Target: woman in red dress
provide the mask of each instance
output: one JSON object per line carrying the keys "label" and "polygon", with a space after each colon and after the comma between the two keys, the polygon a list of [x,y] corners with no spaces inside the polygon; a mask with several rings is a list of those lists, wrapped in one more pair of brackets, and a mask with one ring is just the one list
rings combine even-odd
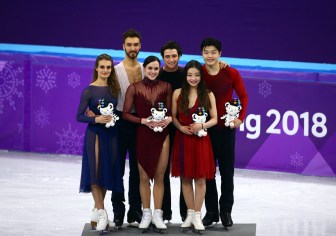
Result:
{"label": "woman in red dress", "polygon": [[[175,90],[173,94],[172,111],[173,122],[177,129],[174,140],[172,155],[172,176],[176,177],[180,175],[182,182],[182,189],[185,201],[188,208],[187,216],[184,222],[181,226],[183,228],[194,226],[195,230],[204,230],[201,214],[201,210],[205,195],[206,187],[206,179],[213,179],[215,170],[212,148],[210,139],[204,130],[213,126],[217,123],[217,112],[214,94],[206,88],[203,76],[202,65],[197,61],[192,60],[185,65],[184,70],[184,78],[181,89]],[[194,123],[193,116],[207,116],[209,113],[209,117],[205,123]],[[203,132],[203,136],[196,135],[199,131]],[[195,184],[195,192],[193,186],[193,179]]]}
{"label": "woman in red dress", "polygon": [[[142,81],[130,85],[127,90],[125,100],[123,111],[123,118],[130,121],[138,124],[136,132],[136,153],[140,177],[140,191],[143,208],[143,214],[139,229],[147,229],[152,219],[152,215],[150,207],[151,190],[149,179],[154,180],[153,193],[154,191],[154,205],[153,222],[156,227],[160,229],[166,229],[167,227],[163,222],[161,210],[164,190],[163,178],[167,167],[169,151],[169,130],[165,127],[172,121],[171,112],[172,90],[170,84],[156,79],[159,73],[160,65],[160,60],[154,56],[150,56],[145,59],[143,64],[145,73],[145,77]],[[152,115],[151,108],[158,108],[157,111],[167,109],[166,118],[158,122],[148,120]],[[157,132],[153,131],[155,127],[160,127],[164,130]],[[131,112],[133,105],[136,111],[136,116]]]}

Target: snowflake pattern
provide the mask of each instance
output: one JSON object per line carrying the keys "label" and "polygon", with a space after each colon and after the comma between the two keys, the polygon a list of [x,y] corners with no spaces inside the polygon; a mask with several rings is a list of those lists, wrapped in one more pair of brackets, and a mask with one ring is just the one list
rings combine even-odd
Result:
{"label": "snowflake pattern", "polygon": [[10,62],[0,61],[0,115],[1,113],[2,115],[5,104],[7,104],[13,109],[11,110],[16,110],[15,101],[14,97],[20,98],[24,96],[22,90],[24,83],[24,82],[23,78],[19,76],[23,71],[23,67],[14,66],[14,62]]}
{"label": "snowflake pattern", "polygon": [[17,131],[20,135],[23,131],[23,123],[18,123],[17,126],[18,124],[18,129]]}
{"label": "snowflake pattern", "polygon": [[45,108],[41,107],[35,112],[34,111],[35,123],[41,128],[43,128],[50,124],[49,118],[50,116],[50,112],[48,112]]}
{"label": "snowflake pattern", "polygon": [[263,96],[265,98],[271,94],[272,94],[272,85],[265,80],[263,82],[259,83],[259,94]]}
{"label": "snowflake pattern", "polygon": [[82,147],[84,134],[80,135],[79,135],[77,130],[72,130],[70,122],[67,130],[63,129],[61,133],[56,132],[56,134],[59,138],[59,141],[56,143],[60,145],[59,146],[57,153],[68,154],[80,154],[82,150]]}
{"label": "snowflake pattern", "polygon": [[68,76],[68,85],[74,88],[78,87],[80,84],[80,76],[74,72],[73,72],[69,75]]}
{"label": "snowflake pattern", "polygon": [[56,72],[55,72],[51,70],[46,66],[44,66],[46,67],[37,71],[36,72],[36,87],[40,87],[46,94],[52,89],[56,87]]}
{"label": "snowflake pattern", "polygon": [[6,61],[0,61],[0,71],[2,71],[2,70],[5,66],[7,63]]}
{"label": "snowflake pattern", "polygon": [[296,153],[290,156],[290,165],[294,167],[296,168],[294,169],[300,169],[303,165],[303,156],[301,156],[297,151]]}

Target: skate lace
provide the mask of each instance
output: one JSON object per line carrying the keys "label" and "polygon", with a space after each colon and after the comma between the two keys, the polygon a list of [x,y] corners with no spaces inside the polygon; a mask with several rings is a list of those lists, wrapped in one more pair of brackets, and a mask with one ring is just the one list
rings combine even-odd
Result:
{"label": "skate lace", "polygon": [[162,214],[158,213],[155,213],[156,220],[157,219],[161,219],[159,220],[163,221],[163,217]]}
{"label": "skate lace", "polygon": [[98,214],[98,220],[102,220],[106,217],[105,216],[104,214]]}
{"label": "skate lace", "polygon": [[142,224],[147,221],[150,220],[151,216],[150,214],[143,214],[142,221],[141,219],[141,224]]}
{"label": "skate lace", "polygon": [[162,229],[166,229],[167,227],[164,223],[163,219],[162,212],[157,211],[157,212],[154,213],[154,217],[153,220],[154,220],[153,222],[157,228]]}
{"label": "skate lace", "polygon": [[199,214],[195,214],[194,219],[195,224],[203,224],[201,219],[201,215]]}

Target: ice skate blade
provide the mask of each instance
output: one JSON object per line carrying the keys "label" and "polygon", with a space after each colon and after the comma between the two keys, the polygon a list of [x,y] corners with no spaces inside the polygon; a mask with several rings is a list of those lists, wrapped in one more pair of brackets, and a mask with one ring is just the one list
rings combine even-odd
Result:
{"label": "ice skate blade", "polygon": [[148,228],[141,228],[140,230],[141,234],[143,234],[149,231],[150,230],[149,226]]}
{"label": "ice skate blade", "polygon": [[101,230],[99,231],[99,235],[103,235],[108,233],[108,230],[104,229],[106,230]]}
{"label": "ice skate blade", "polygon": [[153,227],[153,231],[157,233],[164,234],[167,232],[167,229],[158,229],[160,228]]}
{"label": "ice skate blade", "polygon": [[223,228],[225,231],[229,231],[229,228],[233,226],[233,224],[229,225],[223,225],[222,223]]}
{"label": "ice skate blade", "polygon": [[120,226],[112,226],[114,227],[109,227],[109,232],[116,232],[120,230],[121,229],[123,228]]}
{"label": "ice skate blade", "polygon": [[127,226],[127,227],[132,228],[139,228],[139,224],[136,222],[131,222],[133,223],[129,223]]}
{"label": "ice skate blade", "polygon": [[99,235],[102,235],[108,233],[109,229],[109,224],[107,224],[105,229],[103,230],[99,230]]}
{"label": "ice skate blade", "polygon": [[198,230],[194,228],[193,227],[192,232],[199,235],[202,235],[202,232],[205,230]]}
{"label": "ice skate blade", "polygon": [[190,227],[181,227],[180,231],[183,233],[187,233],[193,229]]}
{"label": "ice skate blade", "polygon": [[205,226],[207,225],[204,225],[205,229],[210,228],[212,228],[216,226],[218,222],[213,222],[212,224]]}

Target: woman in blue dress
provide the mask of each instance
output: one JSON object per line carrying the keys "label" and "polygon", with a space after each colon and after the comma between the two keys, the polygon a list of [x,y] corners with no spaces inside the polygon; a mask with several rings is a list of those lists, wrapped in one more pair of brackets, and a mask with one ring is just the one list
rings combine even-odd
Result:
{"label": "woman in blue dress", "polygon": [[[83,90],[77,114],[77,121],[81,122],[88,123],[86,130],[83,151],[82,168],[80,186],[80,192],[88,193],[92,192],[94,203],[94,207],[91,217],[91,225],[100,231],[107,230],[109,226],[108,216],[104,207],[104,198],[107,190],[122,192],[124,191],[120,166],[118,135],[117,126],[106,127],[106,124],[111,121],[111,116],[107,115],[101,115],[99,108],[111,107],[111,103],[115,108],[117,104],[117,96],[120,91],[120,87],[118,83],[114,69],[113,61],[112,57],[106,54],[102,54],[96,58],[93,74],[93,79],[90,84]],[[85,115],[87,108],[95,113],[95,117],[89,117]]]}

